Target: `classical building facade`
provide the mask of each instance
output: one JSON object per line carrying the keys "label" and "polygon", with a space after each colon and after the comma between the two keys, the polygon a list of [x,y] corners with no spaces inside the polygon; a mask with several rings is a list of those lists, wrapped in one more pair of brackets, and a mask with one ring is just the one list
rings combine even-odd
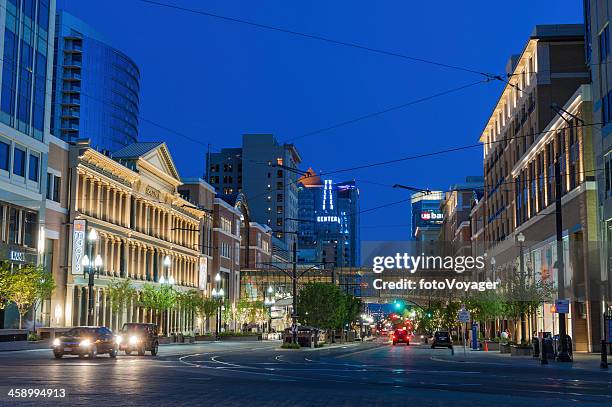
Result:
{"label": "classical building facade", "polygon": [[[199,249],[201,220],[205,213],[180,196],[177,189],[182,183],[164,142],[135,143],[117,151],[112,158],[98,152],[85,143],[79,142],[70,149],[70,166],[71,196],[69,218],[72,227],[69,251],[64,320],[65,326],[87,324],[88,295],[86,269],[82,263],[83,254],[88,254],[92,259],[100,255],[103,263],[94,279],[94,323],[117,329],[122,323],[132,321],[145,322],[153,320],[152,311],[141,307],[136,297],[120,312],[114,312],[108,294],[108,286],[112,281],[129,279],[138,292],[146,285],[173,284],[176,291],[198,290],[204,261]],[[168,312],[167,322],[162,320],[162,331],[167,332],[189,331],[194,325],[194,316],[176,307]],[[92,229],[96,230],[98,238],[91,243],[88,238]]]}

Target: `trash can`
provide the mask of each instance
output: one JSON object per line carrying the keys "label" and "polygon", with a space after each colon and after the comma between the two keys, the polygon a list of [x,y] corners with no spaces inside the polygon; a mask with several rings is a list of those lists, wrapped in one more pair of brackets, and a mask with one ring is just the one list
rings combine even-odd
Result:
{"label": "trash can", "polygon": [[534,336],[532,339],[533,357],[535,358],[539,358],[540,356],[540,342],[538,337]]}
{"label": "trash can", "polygon": [[542,339],[542,341],[541,352],[545,352],[546,356],[546,359],[554,359],[555,355],[553,343],[553,339],[549,336]]}
{"label": "trash can", "polygon": [[[560,335],[555,335],[553,338],[554,357],[557,358],[557,357],[561,350],[561,344]],[[573,343],[572,345],[572,340],[570,336],[566,334],[565,337],[565,342],[567,351],[570,358],[573,359],[572,351]]]}

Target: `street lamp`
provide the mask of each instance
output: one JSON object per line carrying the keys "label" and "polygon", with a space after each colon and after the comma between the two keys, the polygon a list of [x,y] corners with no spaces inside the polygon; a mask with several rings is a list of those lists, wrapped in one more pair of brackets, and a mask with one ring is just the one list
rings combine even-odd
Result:
{"label": "street lamp", "polygon": [[89,297],[88,304],[87,317],[88,325],[94,325],[94,275],[102,266],[102,259],[99,254],[94,259],[93,254],[93,247],[98,239],[98,232],[93,228],[91,228],[88,234],[87,238],[89,245],[88,251],[89,255],[84,255],[83,258],[82,263],[88,274],[88,293]]}
{"label": "street lamp", "polygon": [[271,331],[271,318],[272,320],[271,313],[271,309],[273,305],[274,307],[275,301],[275,300],[273,296],[273,291],[274,291],[272,286],[269,286],[267,290],[269,297],[265,297],[264,301],[264,305],[269,308],[268,309],[268,333],[272,332]]}
{"label": "street lamp", "polygon": [[[521,232],[515,237],[519,244],[519,253],[520,275],[521,283],[525,282],[524,252],[524,246],[525,238],[524,234]],[[525,343],[525,335],[526,325],[525,316],[521,314],[521,343]]]}
{"label": "street lamp", "polygon": [[225,294],[223,289],[220,285],[221,281],[221,276],[218,272],[215,277],[216,288],[213,288],[211,294],[212,296],[218,303],[215,327],[215,332],[216,340],[219,340],[219,336],[221,320],[221,307],[223,300],[224,294]]}

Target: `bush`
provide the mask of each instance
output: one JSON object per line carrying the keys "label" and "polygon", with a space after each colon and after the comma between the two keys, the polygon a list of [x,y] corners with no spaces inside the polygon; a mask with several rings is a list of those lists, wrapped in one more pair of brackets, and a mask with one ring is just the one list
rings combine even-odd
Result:
{"label": "bush", "polygon": [[219,333],[220,338],[221,337],[237,337],[254,336],[258,336],[259,334],[260,333],[252,332],[223,332]]}
{"label": "bush", "polygon": [[320,348],[323,347],[326,343],[325,341],[320,341],[322,342],[318,342],[315,346],[316,348]]}
{"label": "bush", "polygon": [[281,346],[282,349],[300,349],[300,345],[296,343],[295,344],[290,342],[284,342]]}
{"label": "bush", "polygon": [[41,340],[41,336],[36,333],[33,332],[28,334],[27,339],[29,341],[37,341]]}

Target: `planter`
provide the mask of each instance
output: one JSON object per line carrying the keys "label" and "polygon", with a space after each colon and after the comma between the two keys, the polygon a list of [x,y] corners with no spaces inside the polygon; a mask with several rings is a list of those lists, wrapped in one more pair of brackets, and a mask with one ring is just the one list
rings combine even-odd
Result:
{"label": "planter", "polygon": [[215,336],[213,335],[196,335],[195,338],[196,341],[215,341]]}
{"label": "planter", "polygon": [[511,348],[511,356],[532,356],[533,348],[529,345],[512,345]]}
{"label": "planter", "polygon": [[511,352],[511,345],[506,343],[500,343],[499,347],[500,353],[505,354],[510,354]]}
{"label": "planter", "polygon": [[162,336],[158,337],[158,343],[161,344],[169,344],[173,342],[173,338],[169,336]]}
{"label": "planter", "polygon": [[259,335],[247,335],[243,336],[221,336],[220,339],[222,341],[257,341],[261,340],[261,336]]}
{"label": "planter", "polygon": [[192,336],[184,336],[183,341],[185,343],[193,343],[195,342],[195,338]]}
{"label": "planter", "polygon": [[487,341],[482,341],[480,345],[480,349],[483,350],[485,349],[485,343],[488,350],[489,351],[500,351],[500,344],[499,342],[486,340]]}

